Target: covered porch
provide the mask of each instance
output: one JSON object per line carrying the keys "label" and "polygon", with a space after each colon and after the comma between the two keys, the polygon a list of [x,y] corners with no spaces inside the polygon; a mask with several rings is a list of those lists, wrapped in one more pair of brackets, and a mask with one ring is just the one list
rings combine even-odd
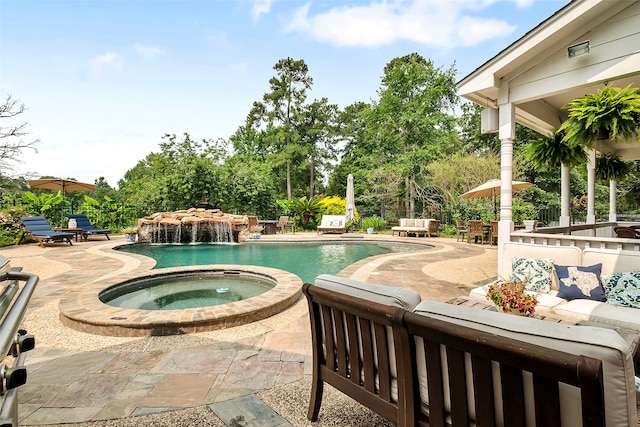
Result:
{"label": "covered porch", "polygon": [[640,143],[636,141],[599,140],[588,153],[587,176],[587,214],[586,225],[570,225],[570,213],[569,166],[561,167],[561,210],[558,227],[515,232],[512,214],[513,145],[516,122],[547,136],[552,136],[569,115],[562,107],[570,101],[608,86],[625,87],[631,84],[636,88],[640,88],[640,33],[636,32],[640,24],[640,2],[635,0],[622,0],[614,2],[603,0],[574,0],[458,82],[458,89],[461,96],[486,108],[482,115],[482,132],[497,132],[501,142],[501,177],[500,218],[498,238],[499,264],[504,243],[511,241],[550,245],[608,248],[636,251],[640,260],[640,240],[616,238],[612,227],[628,224],[617,221],[615,180],[610,183],[610,207],[607,216],[607,223],[596,223],[595,201],[596,153],[614,153],[623,160],[640,159]]}

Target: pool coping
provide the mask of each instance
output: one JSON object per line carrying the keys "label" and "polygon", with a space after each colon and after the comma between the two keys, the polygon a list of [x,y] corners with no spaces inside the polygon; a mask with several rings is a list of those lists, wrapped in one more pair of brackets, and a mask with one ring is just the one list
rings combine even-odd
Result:
{"label": "pool coping", "polygon": [[[64,325],[80,331],[99,335],[129,337],[171,335],[204,332],[237,326],[263,319],[284,310],[298,301],[301,297],[302,280],[294,274],[274,268],[245,265],[227,264],[208,264],[210,265],[190,266],[165,268],[142,272],[137,269],[112,277],[107,277],[84,286],[78,291],[62,296],[59,304],[60,320]],[[212,272],[225,271],[244,272],[265,277],[275,282],[274,288],[258,296],[222,305],[175,310],[142,310],[113,307],[100,301],[98,295],[105,289],[135,279],[165,275],[180,272]]]}
{"label": "pool coping", "polygon": [[[302,280],[296,275],[280,269],[241,264],[216,264],[161,268],[155,269],[156,261],[145,255],[130,252],[118,251],[118,247],[140,244],[134,243],[110,242],[90,249],[95,254],[120,259],[124,263],[123,267],[82,286],[75,292],[61,296],[58,308],[62,324],[79,331],[103,336],[132,337],[174,335],[213,331],[242,325],[270,317],[289,308],[302,298]],[[206,271],[225,268],[273,277],[277,284],[271,291],[253,298],[216,307],[207,307],[179,310],[136,310],[113,307],[101,302],[98,297],[103,290],[118,284],[140,278],[186,271]],[[417,241],[378,239],[367,236],[362,239],[346,239],[335,236],[320,235],[315,238],[301,241],[273,236],[269,239],[250,240],[240,244],[305,243],[397,243],[415,245],[417,250],[409,253],[376,255],[368,257],[346,267],[336,275],[354,274],[360,270],[368,271],[379,262],[400,256],[407,257],[420,255],[424,250],[433,250],[433,244],[427,241]]]}

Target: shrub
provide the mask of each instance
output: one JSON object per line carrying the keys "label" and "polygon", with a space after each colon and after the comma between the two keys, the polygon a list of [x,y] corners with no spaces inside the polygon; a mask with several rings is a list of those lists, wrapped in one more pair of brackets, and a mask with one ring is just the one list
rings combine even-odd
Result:
{"label": "shrub", "polygon": [[0,234],[0,246],[5,246],[13,244],[15,242],[22,230],[22,222],[20,217],[28,215],[25,209],[21,208],[13,208],[13,207],[0,212],[0,221],[1,225]]}
{"label": "shrub", "polygon": [[384,230],[386,227],[386,220],[376,215],[373,216],[362,218],[361,225],[364,230],[371,227],[378,231]]}

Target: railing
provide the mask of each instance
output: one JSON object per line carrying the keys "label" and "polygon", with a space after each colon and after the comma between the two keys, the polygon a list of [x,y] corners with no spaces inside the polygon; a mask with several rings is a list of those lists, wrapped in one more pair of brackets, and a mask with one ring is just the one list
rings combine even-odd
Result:
{"label": "railing", "polygon": [[[0,427],[13,427],[18,425],[18,387],[26,383],[27,373],[24,363],[25,359],[25,352],[34,348],[36,339],[31,335],[27,335],[26,331],[19,329],[28,304],[38,281],[37,275],[9,270],[8,260],[0,255],[0,260],[4,266],[4,272],[0,273],[0,282],[6,283],[0,294],[0,316],[2,320],[0,324],[0,351],[7,356],[0,365]],[[21,288],[20,282],[25,282]]]}
{"label": "railing", "polygon": [[511,241],[514,242],[553,246],[574,246],[582,249],[589,248],[640,251],[640,239],[622,238],[615,238],[614,227],[619,226],[625,226],[638,225],[638,223],[624,222],[601,222],[603,223],[573,225],[564,227],[547,227],[539,228],[533,231],[518,231],[511,233]]}

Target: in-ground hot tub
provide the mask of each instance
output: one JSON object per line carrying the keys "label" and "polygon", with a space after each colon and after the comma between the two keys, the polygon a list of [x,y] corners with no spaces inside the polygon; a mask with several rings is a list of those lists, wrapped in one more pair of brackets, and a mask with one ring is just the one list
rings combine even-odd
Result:
{"label": "in-ground hot tub", "polygon": [[[202,332],[240,325],[263,319],[286,309],[301,298],[302,280],[297,276],[282,270],[270,268],[245,265],[210,265],[202,266],[177,267],[153,270],[147,274],[120,279],[117,283],[101,281],[86,286],[86,289],[63,297],[60,303],[60,315],[62,323],[77,330],[100,335],[117,336],[138,336],[169,335]],[[160,283],[187,276],[212,278],[218,276],[220,286],[212,285],[215,293],[227,293],[232,290],[229,281],[256,282],[267,285],[270,289],[260,294],[235,301],[221,304],[187,308],[151,309],[114,307],[103,302],[100,297],[127,288],[138,288],[150,283]],[[168,297],[164,290],[159,295],[160,299]]]}
{"label": "in-ground hot tub", "polygon": [[212,272],[208,271],[196,271],[178,272],[139,278],[112,286],[100,292],[99,299],[110,306],[122,308],[150,310],[172,310],[215,306],[243,300],[257,296],[271,290],[276,284],[272,279],[264,276],[246,272],[224,270]]}

